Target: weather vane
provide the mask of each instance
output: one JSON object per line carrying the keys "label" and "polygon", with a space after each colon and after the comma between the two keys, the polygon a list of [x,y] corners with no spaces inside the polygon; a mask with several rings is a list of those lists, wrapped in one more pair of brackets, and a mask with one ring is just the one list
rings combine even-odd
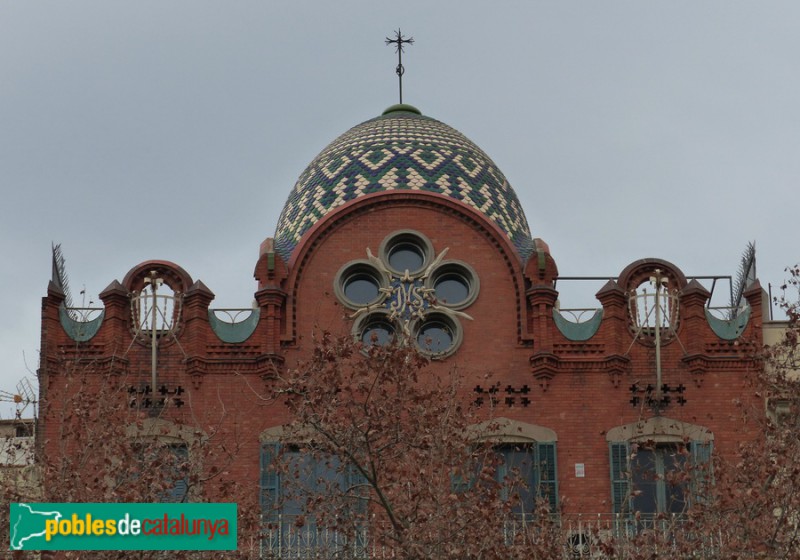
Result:
{"label": "weather vane", "polygon": [[393,39],[387,37],[385,41],[387,46],[393,44],[396,46],[396,51],[398,55],[398,64],[396,68],[396,74],[398,75],[399,83],[399,95],[400,103],[403,104],[402,93],[402,77],[404,73],[404,68],[402,64],[402,54],[404,51],[404,44],[408,44],[410,45],[414,43],[413,37],[409,38],[404,38],[399,28],[395,33],[395,38]]}

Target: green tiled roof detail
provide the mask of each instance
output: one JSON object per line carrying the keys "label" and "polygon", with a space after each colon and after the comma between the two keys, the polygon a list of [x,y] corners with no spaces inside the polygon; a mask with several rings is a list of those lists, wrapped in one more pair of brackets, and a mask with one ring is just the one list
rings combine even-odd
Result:
{"label": "green tiled roof detail", "polygon": [[63,329],[71,339],[77,342],[86,342],[92,339],[98,332],[102,324],[104,317],[104,309],[93,319],[86,321],[77,320],[71,316],[70,312],[63,303],[59,308],[59,319]]}
{"label": "green tiled roof detail", "polygon": [[439,194],[476,209],[497,225],[509,238],[524,261],[534,249],[529,227],[517,196],[500,170],[483,151],[458,131],[434,119],[419,114],[412,106],[397,105],[389,108],[385,114],[356,126],[337,138],[318,155],[300,176],[280,215],[275,235],[275,249],[287,263],[295,247],[306,232],[331,211],[348,202],[371,193],[391,191],[421,191]]}
{"label": "green tiled roof detail", "polygon": [[710,327],[718,337],[724,340],[734,340],[741,336],[749,321],[751,311],[749,306],[738,312],[736,316],[728,320],[717,318],[706,308],[705,311],[706,318]]}
{"label": "green tiled roof detail", "polygon": [[219,339],[227,343],[241,343],[246,341],[254,333],[260,318],[260,308],[254,308],[243,321],[233,323],[222,320],[218,318],[213,310],[209,309],[208,314],[209,323],[212,329]]}
{"label": "green tiled roof detail", "polygon": [[593,337],[599,329],[603,316],[603,309],[596,310],[592,317],[583,322],[577,323],[567,319],[557,310],[553,308],[553,316],[555,324],[561,333],[570,341],[586,341]]}

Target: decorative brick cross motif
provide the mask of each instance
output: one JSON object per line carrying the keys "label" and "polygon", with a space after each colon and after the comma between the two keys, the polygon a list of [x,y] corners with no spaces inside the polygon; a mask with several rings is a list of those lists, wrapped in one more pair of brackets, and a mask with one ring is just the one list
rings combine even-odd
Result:
{"label": "decorative brick cross motif", "polygon": [[[513,407],[519,404],[523,407],[528,407],[532,402],[527,395],[531,392],[531,389],[526,383],[520,387],[514,387],[509,384],[502,390],[500,388],[501,384],[499,382],[486,388],[480,385],[476,386],[472,391],[477,395],[473,403],[479,407],[484,404],[488,404],[493,407],[503,404],[507,407]],[[504,392],[506,396],[501,396]]]}

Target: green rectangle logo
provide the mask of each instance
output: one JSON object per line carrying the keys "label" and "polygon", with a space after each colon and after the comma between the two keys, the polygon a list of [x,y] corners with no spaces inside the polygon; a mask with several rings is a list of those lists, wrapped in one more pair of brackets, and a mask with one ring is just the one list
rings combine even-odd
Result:
{"label": "green rectangle logo", "polygon": [[237,550],[237,504],[232,503],[11,503],[10,508],[10,550]]}

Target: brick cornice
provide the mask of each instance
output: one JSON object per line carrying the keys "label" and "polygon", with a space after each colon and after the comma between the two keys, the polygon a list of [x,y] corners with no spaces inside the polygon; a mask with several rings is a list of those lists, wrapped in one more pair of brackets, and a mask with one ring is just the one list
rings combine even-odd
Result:
{"label": "brick cornice", "polygon": [[262,380],[266,381],[276,378],[284,364],[285,358],[278,354],[261,354],[253,357],[231,357],[211,358],[199,356],[188,357],[184,360],[185,370],[190,377],[195,388],[199,388],[205,375],[226,375],[235,374],[259,376]]}
{"label": "brick cornice", "polygon": [[702,386],[704,375],[709,372],[734,372],[739,373],[753,370],[756,366],[756,358],[738,355],[716,356],[711,356],[704,354],[692,354],[683,357],[681,361],[684,366],[689,370],[695,383],[698,387]]}
{"label": "brick cornice", "polygon": [[566,373],[586,373],[593,372],[600,373],[604,372],[608,374],[612,383],[615,387],[619,386],[622,377],[630,373],[631,367],[631,361],[629,357],[621,355],[608,355],[600,357],[585,358],[577,357],[565,357],[547,352],[537,352],[529,358],[532,374],[537,380],[541,388],[546,391],[551,381],[556,375]]}

